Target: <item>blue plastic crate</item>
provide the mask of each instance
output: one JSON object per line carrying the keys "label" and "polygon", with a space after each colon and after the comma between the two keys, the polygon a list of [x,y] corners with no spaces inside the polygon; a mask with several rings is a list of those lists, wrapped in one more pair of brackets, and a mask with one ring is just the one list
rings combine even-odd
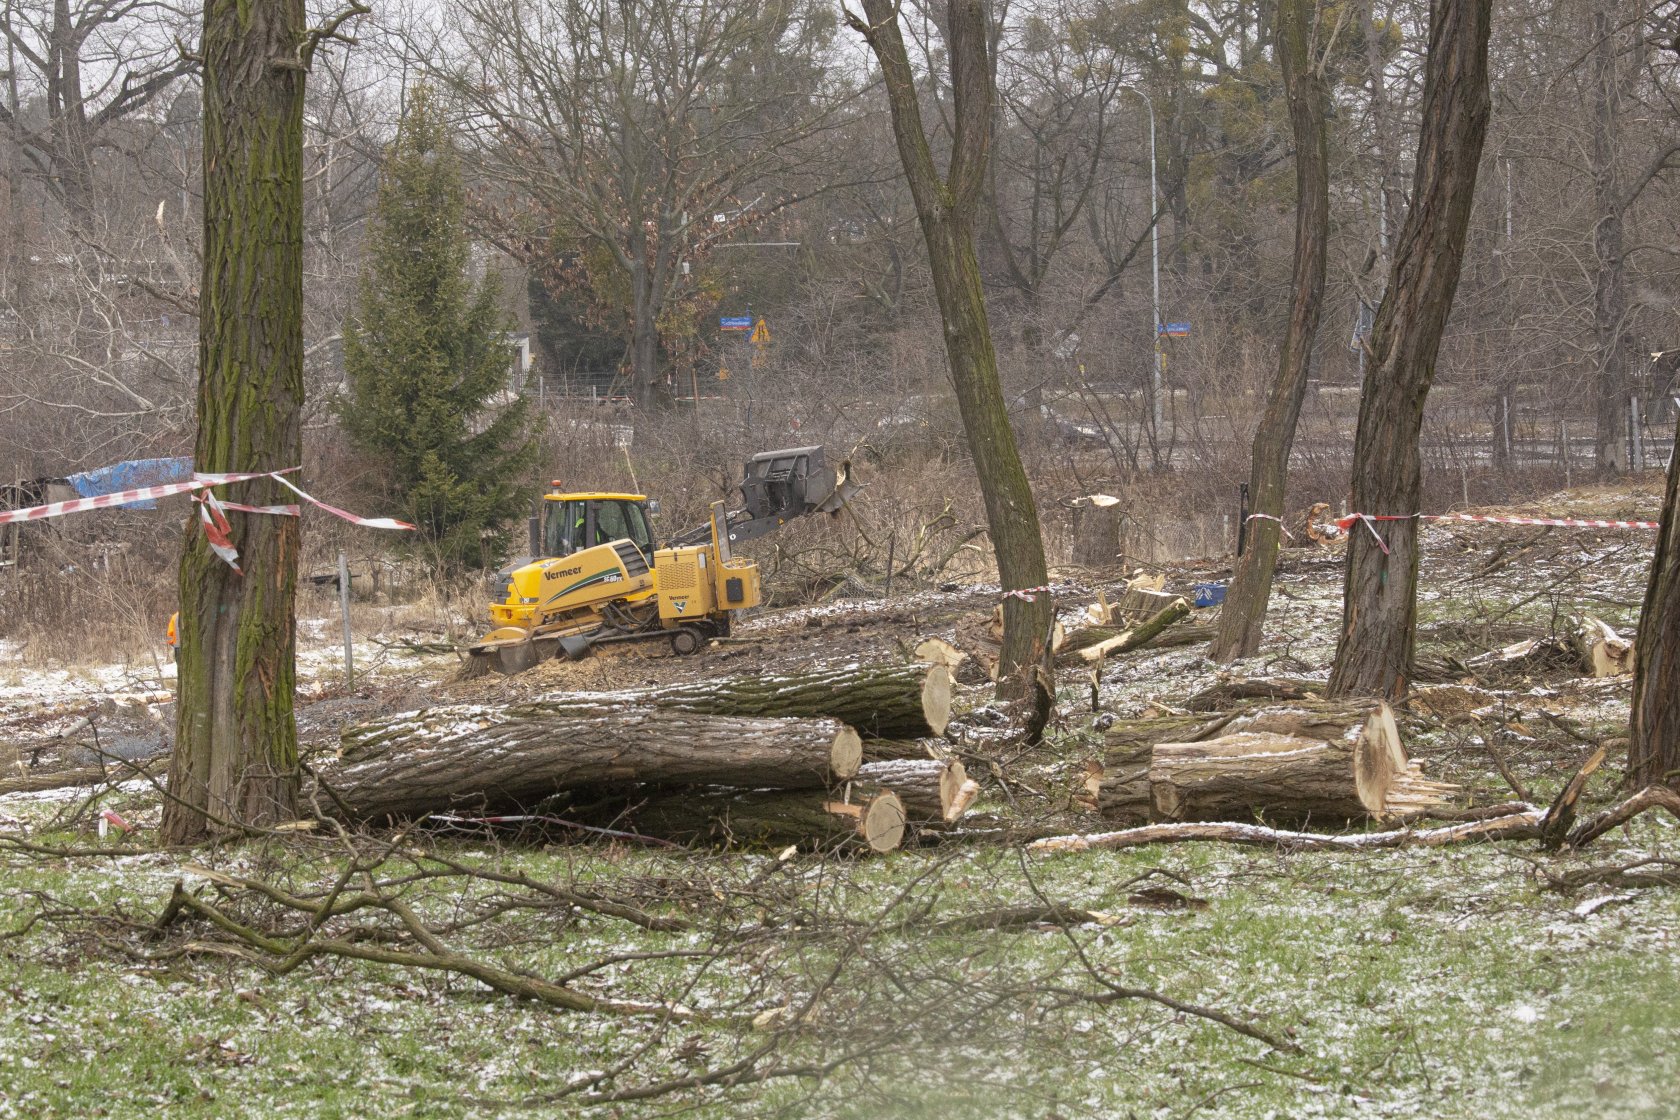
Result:
{"label": "blue plastic crate", "polygon": [[1192,605],[1197,608],[1208,608],[1222,604],[1226,598],[1227,584],[1219,581],[1219,583],[1201,583],[1194,585],[1193,592]]}

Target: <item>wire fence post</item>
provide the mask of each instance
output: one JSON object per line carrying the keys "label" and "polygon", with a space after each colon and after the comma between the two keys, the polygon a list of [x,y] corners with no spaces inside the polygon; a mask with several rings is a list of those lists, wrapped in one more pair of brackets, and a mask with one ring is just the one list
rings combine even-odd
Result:
{"label": "wire fence post", "polygon": [[338,583],[343,632],[346,688],[354,688],[354,673],[349,588],[350,583],[346,553],[341,549],[338,553]]}

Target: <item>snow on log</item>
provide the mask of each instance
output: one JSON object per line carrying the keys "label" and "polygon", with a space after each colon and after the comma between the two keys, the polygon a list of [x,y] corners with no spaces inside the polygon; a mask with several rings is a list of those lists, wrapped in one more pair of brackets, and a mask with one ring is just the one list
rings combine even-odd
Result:
{"label": "snow on log", "polygon": [[834,719],[793,719],[703,715],[594,700],[538,701],[506,706],[457,705],[437,707],[346,730],[340,760],[315,768],[344,808],[355,818],[405,817],[466,806],[526,804],[566,789],[630,783],[821,789],[855,774],[862,760],[858,733]]}
{"label": "snow on log", "polygon": [[979,794],[979,784],[969,777],[960,760],[942,761],[930,759],[906,759],[902,760],[864,763],[853,780],[863,787],[878,787],[890,790],[900,798],[911,822],[919,827],[935,827],[954,823],[964,816]]}
{"label": "snow on log", "polygon": [[866,738],[911,739],[942,736],[949,721],[952,702],[951,670],[944,664],[914,664],[893,666],[856,666],[784,676],[739,676],[700,684],[675,686],[634,694],[634,701],[673,711],[736,716],[827,717],[849,724]]}
{"label": "snow on log", "polygon": [[1189,602],[1182,598],[1174,598],[1169,604],[1146,620],[1129,629],[1117,632],[1091,628],[1073,635],[1063,647],[1062,657],[1070,657],[1074,653],[1087,664],[1099,662],[1107,656],[1123,653],[1140,648],[1148,644],[1170,626],[1188,616],[1191,610]]}

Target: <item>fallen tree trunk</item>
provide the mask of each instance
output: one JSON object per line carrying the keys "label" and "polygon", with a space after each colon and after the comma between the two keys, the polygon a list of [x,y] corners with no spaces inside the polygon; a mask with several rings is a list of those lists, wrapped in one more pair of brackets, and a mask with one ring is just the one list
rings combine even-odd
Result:
{"label": "fallen tree trunk", "polygon": [[1412,846],[1433,847],[1467,841],[1536,838],[1545,814],[1543,810],[1534,810],[1425,830],[1402,829],[1375,833],[1330,834],[1297,832],[1249,824],[1229,823],[1163,823],[1106,833],[1049,837],[1029,843],[1029,851],[1062,852],[1123,848],[1170,842],[1219,842],[1302,851],[1361,851]]}
{"label": "fallen tree trunk", "polygon": [[0,795],[28,792],[37,792],[66,787],[95,785],[103,783],[117,783],[161,774],[168,767],[169,759],[166,754],[135,762],[115,760],[104,766],[88,766],[45,772],[24,772],[12,777],[0,779]]}
{"label": "fallen tree trunk", "polygon": [[1634,642],[1622,637],[1605,622],[1593,616],[1581,619],[1573,638],[1574,646],[1585,670],[1595,679],[1633,673],[1634,667]]}
{"label": "fallen tree trunk", "polygon": [[866,738],[911,739],[942,736],[951,717],[952,683],[949,667],[939,664],[911,664],[894,666],[858,666],[786,676],[739,676],[701,684],[668,687],[635,694],[634,703],[645,703],[668,711],[727,716],[815,718],[824,717],[842,721]]}
{"label": "fallen tree trunk", "polygon": [[1189,602],[1182,598],[1175,598],[1164,608],[1137,626],[1121,631],[1108,631],[1101,628],[1088,628],[1070,637],[1063,647],[1063,657],[1075,655],[1086,663],[1096,663],[1106,657],[1131,651],[1147,645],[1170,626],[1188,616],[1191,609]]}
{"label": "fallen tree trunk", "polygon": [[893,791],[876,788],[856,790],[850,798],[806,791],[714,789],[656,793],[611,815],[614,826],[683,843],[749,846],[796,844],[809,849],[856,848],[879,852],[895,850],[902,844],[909,818],[903,802]]}
{"label": "fallen tree trunk", "polygon": [[1316,699],[1323,696],[1325,686],[1323,682],[1289,679],[1256,679],[1228,678],[1208,687],[1190,697],[1183,705],[1187,710],[1207,712],[1227,710],[1232,704],[1247,700],[1283,700],[1292,701]]}
{"label": "fallen tree trunk", "polygon": [[1118,821],[1229,819],[1261,814],[1274,818],[1386,819],[1414,815],[1440,805],[1457,787],[1428,780],[1406,756],[1391,710],[1384,704],[1312,702],[1215,717],[1165,717],[1116,725],[1107,732],[1112,749],[1088,764],[1074,804]]}
{"label": "fallen tree trunk", "polygon": [[501,707],[463,705],[436,707],[345,732],[343,757],[315,768],[341,812],[358,819],[412,816],[445,809],[531,803],[563,790],[628,783],[822,789],[855,774],[861,762],[861,742],[855,731],[833,719],[771,719],[705,715],[576,701],[546,701]]}

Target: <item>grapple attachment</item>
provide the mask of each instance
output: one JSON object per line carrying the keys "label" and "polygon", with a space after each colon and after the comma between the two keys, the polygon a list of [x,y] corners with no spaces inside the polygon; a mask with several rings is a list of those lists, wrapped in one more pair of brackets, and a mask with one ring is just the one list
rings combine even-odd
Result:
{"label": "grapple attachment", "polygon": [[751,539],[797,517],[816,512],[835,513],[860,489],[849,480],[849,463],[842,462],[838,467],[828,467],[821,445],[764,452],[752,456],[746,461],[741,486],[745,518],[730,521],[730,538],[735,541]]}

